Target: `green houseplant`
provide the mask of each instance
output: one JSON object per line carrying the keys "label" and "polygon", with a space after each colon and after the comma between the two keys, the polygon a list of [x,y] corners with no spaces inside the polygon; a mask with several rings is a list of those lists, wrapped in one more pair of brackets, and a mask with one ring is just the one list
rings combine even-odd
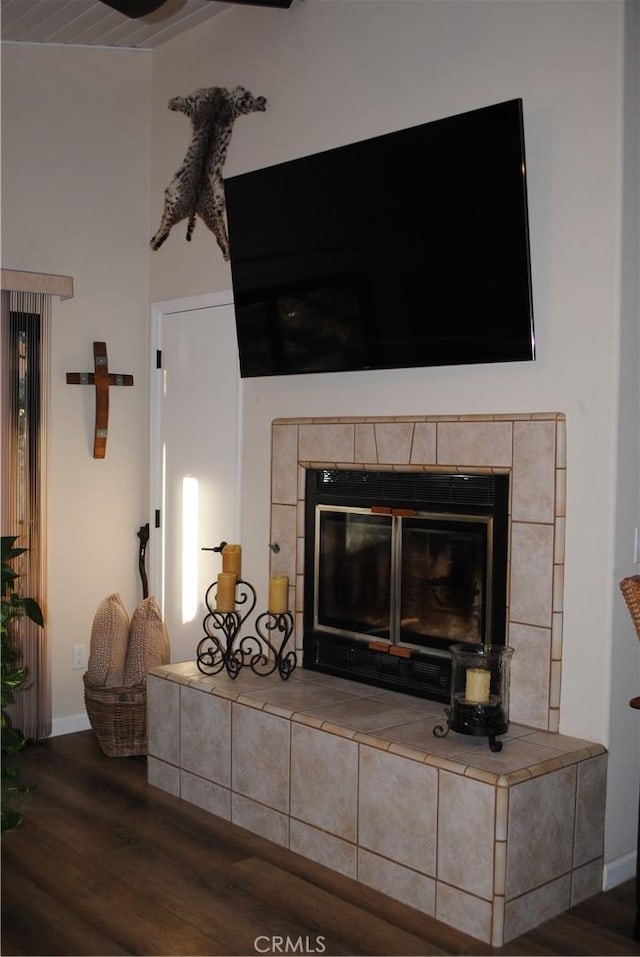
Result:
{"label": "green houseplant", "polygon": [[10,563],[27,550],[16,546],[17,537],[1,536],[1,590],[0,603],[1,607],[0,630],[1,668],[0,682],[1,688],[1,748],[2,752],[1,785],[1,831],[5,831],[18,827],[22,821],[21,805],[33,792],[33,787],[19,783],[17,769],[6,763],[5,756],[17,754],[27,743],[22,731],[14,727],[5,709],[14,699],[14,693],[24,687],[27,670],[20,664],[19,655],[12,641],[10,626],[15,620],[25,616],[42,626],[44,617],[36,599],[20,596],[15,590],[18,574]]}

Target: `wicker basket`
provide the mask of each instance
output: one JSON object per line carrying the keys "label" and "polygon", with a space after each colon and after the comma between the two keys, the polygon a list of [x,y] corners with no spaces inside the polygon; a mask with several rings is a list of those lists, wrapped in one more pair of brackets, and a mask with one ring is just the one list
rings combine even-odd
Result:
{"label": "wicker basket", "polygon": [[88,683],[86,673],[84,679],[84,697],[86,709],[92,728],[105,755],[112,757],[143,755],[147,753],[146,698],[146,685],[142,684],[129,687],[99,687]]}
{"label": "wicker basket", "polygon": [[619,586],[628,607],[638,637],[640,640],[640,575],[635,575],[626,578],[621,581]]}

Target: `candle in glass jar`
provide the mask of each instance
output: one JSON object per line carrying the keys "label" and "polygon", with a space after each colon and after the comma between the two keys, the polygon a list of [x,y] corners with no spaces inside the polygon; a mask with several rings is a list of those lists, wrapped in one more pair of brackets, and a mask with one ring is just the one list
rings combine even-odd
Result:
{"label": "candle in glass jar", "polygon": [[241,546],[238,544],[226,544],[222,551],[222,572],[235,574],[238,579],[241,577]]}
{"label": "candle in glass jar", "polygon": [[216,606],[216,610],[222,612],[229,612],[234,611],[235,607],[236,575],[233,573],[224,572],[218,574],[217,579]]}
{"label": "candle in glass jar", "polygon": [[288,576],[283,575],[270,578],[269,583],[269,590],[268,611],[273,614],[279,614],[288,611],[288,589],[289,581]]}
{"label": "candle in glass jar", "polygon": [[473,668],[468,668],[466,672],[465,697],[466,701],[473,703],[484,704],[489,702],[490,696],[490,671],[485,669]]}

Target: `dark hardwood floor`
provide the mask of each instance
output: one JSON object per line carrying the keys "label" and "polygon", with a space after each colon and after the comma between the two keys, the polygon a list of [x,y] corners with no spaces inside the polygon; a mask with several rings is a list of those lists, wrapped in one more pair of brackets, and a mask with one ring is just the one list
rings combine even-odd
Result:
{"label": "dark hardwood floor", "polygon": [[330,955],[490,955],[639,955],[640,946],[631,939],[635,910],[633,881],[601,894],[499,949],[493,948],[147,785],[145,758],[105,758],[91,732],[81,732],[29,747],[18,759],[23,782],[37,784],[37,797],[26,807],[23,827],[2,837],[2,955],[60,955],[193,955],[323,954]]}

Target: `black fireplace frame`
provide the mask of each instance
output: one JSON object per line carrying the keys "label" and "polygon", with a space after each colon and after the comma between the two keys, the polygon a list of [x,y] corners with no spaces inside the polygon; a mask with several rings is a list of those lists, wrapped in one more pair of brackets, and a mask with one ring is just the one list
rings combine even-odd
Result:
{"label": "black fireplace frame", "polygon": [[303,634],[303,667],[436,701],[448,702],[450,698],[451,666],[450,642],[434,640],[432,647],[408,647],[404,644],[390,645],[347,635],[333,634],[315,628],[315,584],[312,570],[315,559],[316,505],[342,506],[402,510],[412,513],[448,515],[493,516],[490,571],[491,604],[486,617],[491,622],[490,633],[482,635],[483,642],[503,646],[506,640],[509,476],[505,473],[491,473],[311,468],[307,468],[305,478],[305,560]]}

